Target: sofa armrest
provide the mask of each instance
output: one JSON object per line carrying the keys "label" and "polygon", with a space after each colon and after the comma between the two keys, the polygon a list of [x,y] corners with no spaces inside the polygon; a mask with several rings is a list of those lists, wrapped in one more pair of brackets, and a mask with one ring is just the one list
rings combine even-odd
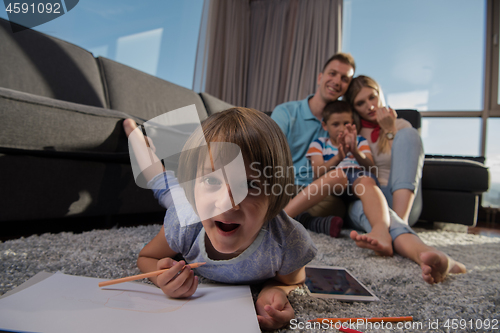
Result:
{"label": "sofa armrest", "polygon": [[421,128],[421,115],[419,111],[412,109],[400,109],[396,110],[398,117],[406,120],[409,121],[414,128],[419,129]]}
{"label": "sofa armrest", "polygon": [[422,187],[427,190],[432,189],[437,190],[481,193],[487,191],[489,187],[489,175],[488,168],[481,163],[467,159],[455,158],[429,158],[425,157],[422,179]]}
{"label": "sofa armrest", "polygon": [[[0,133],[0,148],[4,149],[21,150],[37,152],[51,152],[124,153],[128,152],[126,137],[121,127],[121,120],[131,116],[119,111],[67,102],[16,91],[0,87],[0,122],[5,125]],[[142,119],[135,118],[138,122],[143,123]]]}

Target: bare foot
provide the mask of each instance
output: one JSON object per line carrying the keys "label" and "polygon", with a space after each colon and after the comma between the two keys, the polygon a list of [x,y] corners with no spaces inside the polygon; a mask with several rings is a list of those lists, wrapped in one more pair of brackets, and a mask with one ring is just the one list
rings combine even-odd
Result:
{"label": "bare foot", "polygon": [[373,230],[367,234],[359,234],[354,229],[350,234],[350,238],[353,239],[358,247],[370,249],[380,256],[392,256],[393,254],[392,239],[389,233],[377,232]]}
{"label": "bare foot", "polygon": [[[136,123],[133,119],[129,118],[128,118],[123,121],[123,127],[127,137],[131,137],[130,136],[138,127]],[[148,147],[150,147],[153,152],[156,152],[156,149],[151,138],[148,137],[143,135],[142,131],[140,129],[136,131],[134,135],[135,135],[137,139],[146,139],[147,141],[146,143]]]}
{"label": "bare foot", "polygon": [[137,128],[137,125],[135,121],[129,118],[123,121],[123,127],[127,137]]}
{"label": "bare foot", "polygon": [[423,252],[420,254],[422,274],[423,279],[428,283],[432,284],[442,282],[446,277],[449,273],[458,274],[466,273],[466,269],[464,265],[452,259],[442,252],[437,250],[430,250],[432,251]]}

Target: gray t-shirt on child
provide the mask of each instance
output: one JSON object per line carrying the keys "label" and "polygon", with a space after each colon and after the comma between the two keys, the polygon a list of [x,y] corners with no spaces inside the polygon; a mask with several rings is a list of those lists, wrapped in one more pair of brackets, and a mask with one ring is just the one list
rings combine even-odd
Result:
{"label": "gray t-shirt on child", "polygon": [[229,260],[213,260],[208,257],[205,246],[205,231],[198,217],[187,200],[176,200],[176,205],[168,206],[168,202],[172,202],[170,190],[175,188],[176,196],[180,187],[176,179],[169,172],[157,176],[149,182],[149,187],[153,189],[154,195],[167,210],[164,220],[165,237],[171,249],[181,254],[188,263],[199,262],[208,263],[195,269],[197,273],[209,279],[224,283],[257,283],[275,277],[277,273],[281,275],[287,275],[304,266],[315,257],[317,250],[309,234],[301,224],[287,216],[283,210],[279,215],[265,223],[255,241],[242,253],[238,256]]}

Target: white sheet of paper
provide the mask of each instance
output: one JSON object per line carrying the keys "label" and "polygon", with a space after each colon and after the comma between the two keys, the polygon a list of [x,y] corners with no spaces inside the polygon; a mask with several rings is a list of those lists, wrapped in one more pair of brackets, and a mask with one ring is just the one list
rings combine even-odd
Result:
{"label": "white sheet of paper", "polygon": [[168,299],[160,289],[150,285],[130,282],[99,289],[98,283],[105,280],[58,273],[34,285],[5,298],[0,299],[0,329],[18,331],[43,332],[86,332],[118,332],[123,333],[152,332],[226,332],[230,333],[239,332],[255,333],[260,331],[249,286],[199,285],[195,294],[189,299]]}

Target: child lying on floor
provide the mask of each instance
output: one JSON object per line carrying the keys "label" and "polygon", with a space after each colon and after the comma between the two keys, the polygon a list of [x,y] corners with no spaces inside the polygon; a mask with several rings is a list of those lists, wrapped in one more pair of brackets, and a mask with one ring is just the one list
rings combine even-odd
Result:
{"label": "child lying on floor", "polygon": [[[161,231],[141,250],[137,263],[142,273],[167,268],[171,268],[152,280],[168,297],[179,298],[191,297],[197,289],[198,279],[186,263],[207,262],[196,270],[200,275],[215,281],[226,283],[252,283],[265,282],[255,304],[260,327],[265,330],[276,329],[287,325],[294,316],[294,311],[287,299],[287,294],[305,281],[305,265],[315,257],[317,250],[304,227],[286,215],[283,210],[289,199],[286,188],[293,185],[293,175],[280,174],[263,178],[265,168],[281,168],[285,171],[292,162],[285,137],[271,118],[255,110],[242,108],[233,108],[213,115],[203,122],[201,131],[194,133],[187,142],[179,163],[178,182],[171,171],[165,171],[150,149],[145,149],[144,136],[131,118],[124,121],[124,128],[136,158],[157,199],[168,208]],[[229,165],[235,155],[221,147],[228,143],[236,144],[241,150],[242,161],[241,168],[234,168]],[[271,187],[276,194],[276,187],[282,188],[282,195],[269,195]],[[185,260],[177,262],[172,258],[180,253]],[[194,149],[201,146],[206,139],[205,149]],[[151,165],[151,155],[156,162]]]}

